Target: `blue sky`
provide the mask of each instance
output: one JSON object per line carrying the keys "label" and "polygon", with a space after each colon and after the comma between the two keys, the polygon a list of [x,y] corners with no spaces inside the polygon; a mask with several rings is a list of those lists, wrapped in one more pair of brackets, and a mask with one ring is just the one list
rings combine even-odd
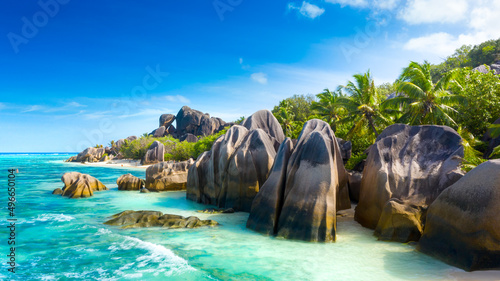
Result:
{"label": "blue sky", "polygon": [[385,1],[351,0],[265,1],[256,0],[112,1],[43,0],[36,1],[5,0],[0,3],[0,106],[0,152],[49,152],[80,151],[89,146],[154,130],[158,125],[158,117],[164,113],[176,113],[184,104],[230,121],[262,109],[271,109],[281,100],[295,94],[316,94],[325,88],[334,88],[345,83],[354,74],[370,69],[378,84],[394,81],[409,60],[439,62],[463,44],[475,44],[500,37],[500,31],[496,26],[500,3],[493,0],[389,0]]}

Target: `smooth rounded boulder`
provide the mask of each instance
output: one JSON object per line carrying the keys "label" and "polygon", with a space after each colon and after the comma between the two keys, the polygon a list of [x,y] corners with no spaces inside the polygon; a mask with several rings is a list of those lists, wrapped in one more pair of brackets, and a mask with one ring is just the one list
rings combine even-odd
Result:
{"label": "smooth rounded boulder", "polygon": [[186,189],[186,186],[189,169],[194,162],[191,158],[190,160],[181,162],[164,162],[152,165],[146,169],[146,175],[145,188],[151,191],[169,191],[182,190]]}
{"label": "smooth rounded boulder", "polygon": [[269,110],[260,110],[253,114],[247,118],[242,122],[242,126],[250,130],[257,129],[261,129],[265,131],[268,135],[273,143],[276,151],[284,140],[285,140],[285,136],[281,126],[279,122]]}
{"label": "smooth rounded boulder", "polygon": [[369,148],[361,183],[360,198],[355,213],[355,220],[365,227],[375,229],[380,220],[381,216],[388,201],[394,197],[408,204],[425,208],[436,199],[440,193],[463,176],[461,169],[461,162],[464,155],[464,149],[462,145],[462,139],[458,133],[451,128],[444,126],[411,126],[400,124],[396,124],[386,128],[378,137],[374,145]]}
{"label": "smooth rounded boulder", "polygon": [[139,190],[144,187],[144,180],[141,179],[132,175],[132,174],[121,175],[117,180],[118,190]]}
{"label": "smooth rounded boulder", "polygon": [[154,141],[148,149],[145,155],[142,159],[141,161],[141,165],[148,165],[153,164],[164,161],[165,149],[165,145],[158,141]]}
{"label": "smooth rounded boulder", "polygon": [[74,198],[87,197],[93,196],[94,191],[99,191],[108,190],[107,187],[95,178],[87,174],[82,174],[78,172],[70,172],[63,175],[61,179],[65,186],[62,189],[62,196],[66,196],[70,198]]}
{"label": "smooth rounded boulder", "polygon": [[500,269],[500,160],[491,160],[476,167],[453,185],[444,190],[428,209],[424,232],[418,246],[418,250],[425,253],[438,258],[450,264],[468,271],[490,269]]}

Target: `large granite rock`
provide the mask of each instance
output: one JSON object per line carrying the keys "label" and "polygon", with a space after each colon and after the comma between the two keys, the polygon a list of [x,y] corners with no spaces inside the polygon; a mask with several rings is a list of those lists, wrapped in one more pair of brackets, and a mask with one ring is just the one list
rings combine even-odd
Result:
{"label": "large granite rock", "polygon": [[278,121],[274,116],[269,110],[260,110],[244,120],[241,125],[250,130],[258,128],[264,130],[268,135],[272,141],[275,148],[277,150],[281,143],[285,140],[285,136],[281,126]]}
{"label": "large granite rock", "polygon": [[157,138],[161,138],[161,137],[165,136],[166,132],[166,127],[164,126],[162,126],[152,132],[153,137]]}
{"label": "large granite rock", "polygon": [[182,136],[186,134],[192,134],[196,136],[204,136],[211,135],[218,132],[221,126],[222,126],[226,123],[222,119],[213,117],[211,118],[209,114],[205,114],[200,111],[195,110],[188,107],[189,106],[183,106],[176,116],[176,125],[177,123],[176,133],[178,136]]}
{"label": "large granite rock", "polygon": [[[219,137],[214,143],[211,150],[201,155],[189,171],[187,190],[187,198],[202,203],[216,205],[221,208],[233,208],[238,211],[250,211],[251,202],[267,178],[273,163],[276,151],[275,143],[280,136],[284,139],[283,132],[277,120],[269,112],[267,121],[262,120],[262,116],[251,116],[247,124],[248,128],[238,125],[231,127],[224,136]],[[262,124],[262,128],[258,128],[258,124]],[[263,115],[260,111],[256,115]]]}
{"label": "large granite rock", "polygon": [[193,216],[185,218],[181,216],[169,214],[163,214],[162,212],[152,211],[132,211],[128,210],[111,216],[111,219],[103,223],[106,224],[116,226],[122,226],[122,229],[144,227],[161,227],[169,229],[184,228],[196,228],[206,226],[217,226],[218,222],[211,220],[201,220],[198,218]]}
{"label": "large granite rock", "polygon": [[425,216],[425,210],[423,207],[409,204],[397,198],[393,198],[388,201],[383,210],[374,233],[380,240],[406,243],[412,241],[418,241],[422,235],[423,229],[423,225],[422,221]]}
{"label": "large granite rock", "polygon": [[144,187],[144,180],[134,176],[131,174],[121,175],[117,180],[118,190],[139,190]]}
{"label": "large granite rock", "polygon": [[70,198],[74,198],[87,197],[93,196],[93,191],[99,191],[108,190],[107,187],[95,178],[87,174],[82,174],[78,172],[70,172],[63,175],[61,179],[65,186],[62,189],[62,196],[66,196]]}
{"label": "large granite rock", "polygon": [[181,162],[162,162],[151,166],[146,169],[146,175],[145,188],[151,191],[167,191],[182,190],[186,189],[187,178],[189,169],[194,162],[191,158],[190,160]]}
{"label": "large granite rock", "polygon": [[105,152],[105,148],[100,148],[90,147],[79,153],[76,157],[74,156],[66,160],[68,162],[98,162],[103,156]]}
{"label": "large granite rock", "polygon": [[121,146],[127,142],[133,142],[131,141],[137,140],[137,136],[130,136],[125,139],[120,139],[117,141],[116,142],[114,147],[116,151],[118,151],[120,150]]}
{"label": "large granite rock", "polygon": [[348,171],[348,178],[349,196],[352,201],[359,202],[361,186],[362,177],[362,173],[355,171]]}
{"label": "large granite rock", "polygon": [[429,207],[423,235],[419,242],[418,249],[423,252],[438,258],[450,264],[468,271],[487,269],[500,269],[500,160],[491,160],[480,165],[466,174],[463,178],[442,192],[439,196]]}
{"label": "large granite rock", "polygon": [[145,155],[142,159],[141,161],[141,165],[148,165],[157,163],[162,162],[164,161],[165,147],[162,143],[158,141],[154,141],[149,148]]}
{"label": "large granite rock", "polygon": [[343,139],[339,138],[337,138],[337,141],[339,146],[343,161],[343,162],[345,165],[350,158],[351,158],[352,152],[352,143]]}
{"label": "large granite rock", "polygon": [[179,138],[179,141],[186,141],[190,143],[195,143],[199,140],[198,139],[195,135],[189,133],[184,135]]}
{"label": "large granite rock", "polygon": [[169,128],[175,120],[176,118],[176,116],[172,114],[164,114],[160,116],[159,121],[159,127],[162,127]]}
{"label": "large granite rock", "polygon": [[248,227],[267,234],[271,234],[290,239],[325,242],[336,240],[336,214],[338,210],[350,209],[350,203],[347,184],[347,173],[343,165],[342,155],[338,143],[332,130],[326,122],[317,119],[306,122],[294,149],[290,139],[285,140],[280,147],[271,175],[253,202],[247,226]]}
{"label": "large granite rock", "polygon": [[[362,178],[359,203],[356,208],[355,219],[363,226],[374,229],[380,224],[396,219],[387,217],[381,222],[381,216],[390,198],[400,199],[399,204],[420,207],[424,209],[437,198],[440,193],[463,176],[460,166],[464,153],[460,135],[451,128],[443,126],[412,126],[397,124],[388,127],[380,134],[375,143],[370,147]],[[398,233],[407,233],[404,231],[393,230]],[[402,237],[396,239],[397,242],[406,238]],[[378,233],[382,233],[386,230],[379,229]]]}

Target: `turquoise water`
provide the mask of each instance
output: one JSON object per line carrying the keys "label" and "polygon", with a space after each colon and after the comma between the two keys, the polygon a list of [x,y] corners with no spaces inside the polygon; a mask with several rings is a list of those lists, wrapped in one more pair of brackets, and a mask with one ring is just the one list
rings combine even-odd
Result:
{"label": "turquoise water", "polygon": [[[240,280],[431,280],[454,279],[452,275],[462,271],[415,251],[413,246],[396,243],[378,242],[372,235],[372,231],[361,227],[355,222],[339,222],[337,242],[327,244],[290,241],[263,236],[245,229],[247,213],[209,215],[195,212],[207,207],[185,200],[185,192],[150,193],[142,194],[136,191],[117,191],[116,180],[121,174],[130,173],[144,178],[145,171],[141,169],[96,167],[62,162],[71,155],[56,155],[0,155],[0,181],[5,188],[1,189],[1,203],[2,225],[0,231],[1,257],[0,280]],[[124,230],[102,224],[109,216],[125,210],[154,210],[186,216],[194,215],[204,219],[213,219],[222,224],[218,227],[189,230],[166,230],[159,228]],[[63,185],[59,178],[68,171],[87,173],[101,180],[111,190],[95,193],[94,197],[82,199],[69,199],[51,194],[52,190]],[[14,275],[7,271],[7,248],[6,243],[9,232],[7,228],[7,172],[9,168],[19,169],[16,179],[17,197],[17,270]]]}

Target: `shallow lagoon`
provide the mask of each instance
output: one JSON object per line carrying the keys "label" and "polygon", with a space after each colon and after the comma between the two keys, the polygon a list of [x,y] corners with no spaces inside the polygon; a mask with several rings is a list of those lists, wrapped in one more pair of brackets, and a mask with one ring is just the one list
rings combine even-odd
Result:
{"label": "shallow lagoon", "polygon": [[[245,229],[248,213],[222,214],[212,215],[195,212],[208,207],[185,200],[185,192],[152,193],[142,194],[137,192],[117,190],[116,180],[121,174],[130,173],[144,178],[144,169],[95,167],[61,162],[71,155],[56,155],[0,155],[0,167],[5,174],[1,182],[6,182],[8,168],[20,169],[17,175],[17,256],[18,266],[16,275],[7,274],[6,265],[2,262],[0,279],[29,280],[65,280],[69,279],[126,280],[359,280],[452,280],[464,278],[480,278],[481,273],[469,274],[415,251],[413,246],[402,244],[377,241],[372,232],[353,221],[338,222],[337,243],[309,243],[272,238]],[[109,216],[125,210],[156,210],[168,213],[214,219],[220,223],[220,227],[185,230],[167,230],[159,228],[123,230],[102,224]],[[61,175],[69,170],[92,174],[112,190],[95,193],[95,197],[73,200],[49,194],[57,187],[62,187]],[[6,190],[2,194],[2,213],[7,215]],[[0,237],[8,237],[6,222],[2,220]],[[2,255],[7,252],[6,243],[2,243]]]}

